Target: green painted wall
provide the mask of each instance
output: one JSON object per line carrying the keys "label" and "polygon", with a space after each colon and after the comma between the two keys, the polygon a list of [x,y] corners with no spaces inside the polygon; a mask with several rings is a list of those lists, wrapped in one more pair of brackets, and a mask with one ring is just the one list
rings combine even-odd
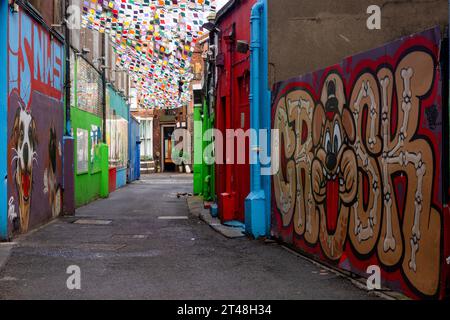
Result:
{"label": "green painted wall", "polygon": [[[215,165],[211,165],[203,161],[203,167],[202,171],[203,177],[203,196],[205,201],[215,201]],[[214,128],[214,114],[210,115],[209,107],[205,99],[203,106],[203,132],[204,134],[210,130]],[[203,141],[203,151],[208,147],[209,143]],[[210,163],[211,163],[211,159],[205,159]]]}
{"label": "green painted wall", "polygon": [[[94,168],[90,160],[88,162],[89,169],[87,173],[82,173],[78,174],[77,169],[77,164],[74,165],[75,171],[75,201],[76,207],[82,206],[100,197],[101,193],[102,175],[102,168]],[[79,128],[84,129],[89,131],[89,136],[91,133],[91,126],[94,125],[102,128],[102,119],[88,112],[75,108],[71,108],[71,119],[73,131],[75,139],[74,152],[74,159],[77,160],[77,150],[78,142],[76,138],[77,136],[77,131]],[[89,150],[91,150],[91,139],[89,139]]]}
{"label": "green painted wall", "polygon": [[[205,150],[211,143],[204,141],[205,133],[207,132],[212,133],[209,130],[214,128],[214,115],[210,115],[209,108],[205,99],[203,105],[195,105],[194,108],[194,180],[194,194],[203,196],[204,201],[215,201],[215,165],[208,165],[205,160],[211,161],[211,159],[205,159],[204,154]],[[212,136],[208,138],[212,140]]]}
{"label": "green painted wall", "polygon": [[203,167],[202,163],[203,157],[203,136],[202,111],[203,105],[195,105],[194,108],[194,195],[201,195],[203,191]]}

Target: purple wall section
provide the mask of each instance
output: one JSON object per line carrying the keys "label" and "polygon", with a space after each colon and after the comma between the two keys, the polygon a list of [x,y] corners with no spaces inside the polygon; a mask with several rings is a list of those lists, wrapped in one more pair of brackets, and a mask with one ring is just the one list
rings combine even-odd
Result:
{"label": "purple wall section", "polygon": [[63,173],[63,191],[64,189],[63,198],[63,213],[67,215],[75,215],[75,195],[74,174],[75,170],[74,165],[75,161],[74,156],[74,139],[71,137],[64,137]]}

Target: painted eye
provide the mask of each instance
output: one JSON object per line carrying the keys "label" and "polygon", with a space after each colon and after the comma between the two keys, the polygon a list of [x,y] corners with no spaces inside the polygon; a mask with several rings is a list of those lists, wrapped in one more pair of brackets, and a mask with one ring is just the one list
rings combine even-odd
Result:
{"label": "painted eye", "polygon": [[338,123],[338,122],[335,123],[334,132],[334,153],[337,154],[341,148],[342,143],[342,139],[340,127]]}
{"label": "painted eye", "polygon": [[331,135],[329,130],[327,130],[325,138],[325,146],[327,153],[332,153],[333,150],[332,149]]}

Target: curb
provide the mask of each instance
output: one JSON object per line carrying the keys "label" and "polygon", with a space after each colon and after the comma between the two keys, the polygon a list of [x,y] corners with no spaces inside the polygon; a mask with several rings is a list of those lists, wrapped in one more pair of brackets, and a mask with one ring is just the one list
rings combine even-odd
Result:
{"label": "curb", "polygon": [[384,288],[380,290],[368,290],[366,283],[366,279],[351,273],[331,267],[327,265],[317,261],[298,252],[284,245],[274,242],[281,246],[285,250],[294,255],[311,263],[312,264],[349,281],[356,287],[366,292],[367,294],[376,296],[385,300],[412,300],[400,293],[390,290],[392,289]]}
{"label": "curb", "polygon": [[234,239],[247,237],[246,236],[243,229],[236,228],[224,226],[218,218],[213,218],[208,210],[204,208],[204,204],[203,200],[199,197],[194,196],[187,198],[187,202],[189,210],[191,215],[198,218],[202,221],[209,225],[212,229],[229,239]]}

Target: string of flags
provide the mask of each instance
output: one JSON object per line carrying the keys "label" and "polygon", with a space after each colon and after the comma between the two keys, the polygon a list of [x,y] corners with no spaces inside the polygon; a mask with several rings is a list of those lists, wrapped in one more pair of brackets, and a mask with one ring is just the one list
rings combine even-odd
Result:
{"label": "string of flags", "polygon": [[84,0],[82,20],[82,26],[108,35],[117,58],[115,67],[128,71],[140,94],[140,105],[149,108],[177,108],[187,104],[190,99],[189,84],[193,77],[191,66],[191,60],[197,40],[205,33],[202,27],[209,14],[216,11],[215,0]]}

